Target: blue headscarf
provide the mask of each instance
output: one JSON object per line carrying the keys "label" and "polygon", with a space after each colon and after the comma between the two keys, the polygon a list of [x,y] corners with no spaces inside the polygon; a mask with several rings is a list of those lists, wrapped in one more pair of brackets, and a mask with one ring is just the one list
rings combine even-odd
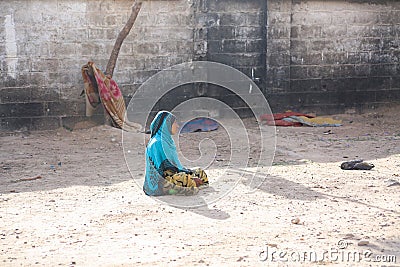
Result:
{"label": "blue headscarf", "polygon": [[177,169],[177,171],[188,171],[182,165],[179,160],[174,141],[171,134],[172,125],[176,119],[172,113],[165,111],[159,111],[150,126],[151,134],[151,138],[146,148],[146,171],[143,189],[147,195],[162,195],[163,181],[164,181],[163,174],[166,165]]}

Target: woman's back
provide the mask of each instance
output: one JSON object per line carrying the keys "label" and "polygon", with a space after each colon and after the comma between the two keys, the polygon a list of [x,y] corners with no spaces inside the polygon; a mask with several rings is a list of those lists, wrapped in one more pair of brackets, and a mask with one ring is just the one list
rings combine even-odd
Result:
{"label": "woman's back", "polygon": [[159,195],[180,193],[185,194],[193,194],[197,193],[199,185],[208,184],[208,180],[204,171],[200,170],[193,171],[183,167],[179,160],[175,144],[171,135],[177,133],[179,128],[176,122],[175,116],[169,112],[165,111],[160,111],[153,120],[150,126],[151,134],[151,138],[146,148],[146,173],[143,188],[144,192],[148,195],[157,196]]}

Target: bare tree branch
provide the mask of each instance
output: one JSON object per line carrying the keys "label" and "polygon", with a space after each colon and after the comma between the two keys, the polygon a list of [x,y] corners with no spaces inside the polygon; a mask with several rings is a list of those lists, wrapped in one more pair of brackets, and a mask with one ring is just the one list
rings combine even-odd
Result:
{"label": "bare tree branch", "polygon": [[106,69],[106,75],[113,76],[114,68],[115,70],[116,63],[120,50],[122,44],[125,38],[126,38],[134,24],[142,6],[142,2],[139,0],[135,0],[135,1],[132,7],[132,12],[126,24],[119,34],[117,38],[109,60]]}
{"label": "bare tree branch", "polygon": [[[135,0],[133,5],[131,14],[123,29],[120,32],[117,38],[112,51],[107,65],[105,74],[111,78],[112,78],[113,74],[116,64],[119,53],[123,42],[128,35],[134,24],[142,6],[142,4],[141,0]],[[111,125],[112,121],[109,115],[105,109],[104,112],[104,121],[105,125]]]}

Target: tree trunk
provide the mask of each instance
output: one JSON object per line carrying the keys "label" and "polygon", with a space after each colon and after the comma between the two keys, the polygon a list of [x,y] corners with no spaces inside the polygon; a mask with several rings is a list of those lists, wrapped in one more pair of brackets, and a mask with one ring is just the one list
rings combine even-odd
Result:
{"label": "tree trunk", "polygon": [[129,33],[135,22],[142,5],[142,1],[136,0],[135,1],[132,7],[132,12],[126,24],[119,34],[116,41],[106,68],[106,75],[110,75],[110,79],[113,75],[114,70],[119,53],[122,43]]}
{"label": "tree trunk", "polygon": [[[121,47],[122,44],[124,40],[128,35],[135,22],[138,15],[142,6],[142,4],[141,0],[135,0],[133,5],[131,14],[125,26],[124,27],[120,32],[117,38],[112,51],[106,68],[106,72],[105,74],[111,78],[112,78],[113,74]],[[111,125],[112,121],[109,115],[105,109],[104,113],[105,125]]]}

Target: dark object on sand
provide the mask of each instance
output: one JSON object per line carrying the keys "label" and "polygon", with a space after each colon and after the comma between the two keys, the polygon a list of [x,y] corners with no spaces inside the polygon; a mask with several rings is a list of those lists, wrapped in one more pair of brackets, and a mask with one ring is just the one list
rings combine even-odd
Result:
{"label": "dark object on sand", "polygon": [[42,179],[42,177],[43,176],[39,175],[34,177],[22,178],[11,182],[15,183],[27,181],[32,181],[40,179]]}
{"label": "dark object on sand", "polygon": [[385,181],[386,186],[388,187],[395,186],[399,186],[400,184],[400,182],[396,180],[392,179],[388,179],[390,180]]}
{"label": "dark object on sand", "polygon": [[375,167],[373,164],[365,162],[362,160],[353,160],[351,161],[343,162],[340,167],[344,170],[370,170]]}
{"label": "dark object on sand", "polygon": [[181,133],[201,132],[205,132],[217,130],[219,126],[218,122],[212,119],[208,118],[196,118],[184,124],[180,132]]}

